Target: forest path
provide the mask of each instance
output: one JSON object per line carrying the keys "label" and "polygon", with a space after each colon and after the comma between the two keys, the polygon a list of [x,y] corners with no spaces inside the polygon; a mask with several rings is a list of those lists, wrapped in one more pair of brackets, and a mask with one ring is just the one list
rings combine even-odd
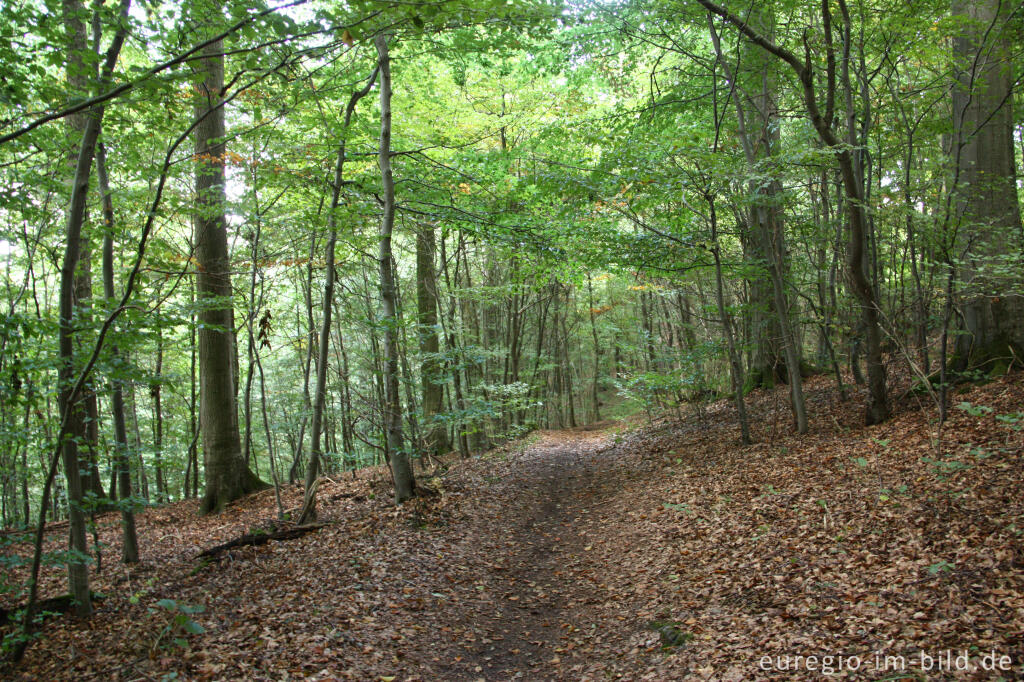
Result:
{"label": "forest path", "polygon": [[[381,467],[321,480],[321,529],[296,539],[231,550],[209,565],[195,560],[201,550],[230,540],[275,518],[274,491],[253,494],[217,515],[198,517],[194,499],[147,510],[138,517],[143,563],[128,570],[118,564],[119,518],[103,516],[98,530],[109,560],[93,572],[95,589],[107,595],[91,621],[50,618],[22,664],[0,668],[0,678],[22,680],[154,680],[173,672],[181,680],[354,680],[373,682],[675,680],[820,680],[821,670],[765,670],[760,662],[807,652],[863,655],[862,680],[891,676],[868,666],[876,654],[902,656],[970,646],[1011,656],[1015,666],[1006,679],[1024,679],[1021,611],[1024,577],[1021,543],[1024,433],[994,417],[1017,414],[1024,399],[1024,372],[967,392],[964,401],[993,409],[985,420],[959,409],[950,414],[949,452],[974,459],[953,477],[933,463],[931,412],[906,409],[884,425],[863,429],[862,401],[837,401],[826,377],[808,380],[817,426],[806,436],[785,433],[789,418],[785,389],[751,395],[751,414],[758,416],[760,443],[742,448],[731,407],[723,401],[686,416],[637,427],[545,432],[478,456],[450,461],[448,471],[419,479],[438,493],[393,506],[389,474]],[[168,604],[203,607],[192,616],[206,630],[179,644],[170,642]],[[47,565],[40,594],[58,596],[67,584],[62,565]],[[286,509],[302,504],[301,485],[281,489]],[[67,537],[59,528],[47,536],[46,552],[62,551]],[[664,648],[665,628],[686,635]],[[0,607],[10,607],[18,595],[0,595]],[[966,679],[992,679],[979,670]]]}
{"label": "forest path", "polygon": [[614,509],[627,472],[616,462],[613,436],[606,431],[581,430],[546,432],[521,452],[511,454],[502,478],[493,478],[491,515],[478,516],[472,527],[465,530],[467,557],[479,557],[472,571],[471,597],[445,603],[433,616],[436,622],[446,623],[447,642],[437,643],[419,642],[433,652],[434,672],[441,679],[463,680],[562,679],[572,675],[574,659],[583,654],[598,631],[594,607],[608,600],[600,583],[603,565],[590,550],[604,541],[599,531],[609,509]]}

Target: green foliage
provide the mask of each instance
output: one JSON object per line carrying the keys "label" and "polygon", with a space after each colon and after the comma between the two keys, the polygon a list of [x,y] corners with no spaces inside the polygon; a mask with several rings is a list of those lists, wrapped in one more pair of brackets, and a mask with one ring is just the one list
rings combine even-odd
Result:
{"label": "green foliage", "polygon": [[[230,304],[235,312],[240,397],[253,370],[245,340],[248,325],[273,318],[256,342],[269,396],[265,419],[255,390],[247,421],[250,462],[265,473],[273,449],[282,478],[292,456],[309,454],[310,374],[326,268],[337,272],[336,312],[329,348],[324,464],[327,471],[379,464],[382,441],[382,333],[376,277],[380,179],[376,158],[379,105],[372,96],[360,102],[344,141],[347,155],[341,186],[334,188],[334,163],[347,99],[374,69],[373,36],[386,30],[395,59],[393,155],[399,207],[395,255],[399,283],[404,425],[419,431],[436,423],[482,447],[535,428],[665,410],[712,401],[728,390],[724,321],[712,299],[714,254],[721,258],[725,310],[734,323],[748,388],[774,384],[753,365],[774,308],[753,295],[771,265],[756,243],[753,215],[765,207],[783,214],[784,287],[800,339],[816,366],[847,366],[860,335],[856,305],[843,286],[843,205],[834,180],[837,150],[823,147],[801,113],[803,92],[779,63],[721,26],[722,61],[716,59],[702,7],[660,0],[588,5],[545,0],[418,3],[365,0],[277,8],[260,2],[143,4],[129,15],[131,36],[114,75],[124,93],[108,102],[102,136],[109,150],[115,222],[104,226],[95,190],[88,197],[94,293],[75,309],[76,349],[89,349],[114,303],[98,295],[99,245],[108,234],[114,241],[115,290],[121,292],[144,220],[158,217],[134,297],[111,329],[87,387],[107,409],[113,381],[125,385],[131,421],[128,451],[135,495],[114,505],[88,496],[83,509],[143,507],[142,480],[154,489],[157,458],[171,500],[180,498],[194,426],[192,349],[199,311]],[[948,268],[971,265],[947,216],[959,202],[943,140],[950,139],[948,46],[965,27],[941,2],[897,3],[886,0],[852,8],[852,80],[871,87],[835,100],[835,119],[861,121],[863,136],[848,147],[872,161],[873,180],[863,201],[872,216],[871,251],[886,330],[899,347],[923,327],[924,355],[934,363]],[[33,454],[51,450],[56,418],[56,298],[68,188],[68,155],[78,133],[56,120],[0,148],[0,254],[4,267],[4,316],[0,317],[0,473],[6,502],[26,497],[35,518],[46,464]],[[188,140],[198,76],[193,57],[172,68],[153,70],[233,24],[226,39],[226,169],[233,296],[194,301],[194,165]],[[83,98],[70,90],[67,36],[52,7],[15,1],[0,16],[0,135]],[[820,76],[826,48],[818,6],[768,3],[758,11],[781,16],[772,39],[809,57]],[[427,224],[434,232],[438,353],[419,351],[414,251],[417,231]],[[734,92],[757,98],[759,88],[782,116],[766,122],[765,153],[743,150]],[[999,296],[1020,286],[1017,252],[1007,248],[977,270],[1002,286],[984,293]],[[418,394],[425,374],[444,389],[444,410],[424,418]],[[101,415],[96,463],[107,486],[113,447],[108,415]],[[84,3],[85,14],[96,11],[103,45],[114,28],[114,3]],[[970,465],[949,455],[926,460],[945,481]],[[322,261],[325,231],[332,218],[340,239],[334,264]],[[1024,412],[993,416],[1009,430],[1024,429]],[[163,447],[156,449],[156,388],[162,393]],[[4,523],[25,523],[22,504],[8,503]],[[962,403],[957,407],[976,419],[993,415],[992,408]],[[100,59],[91,46],[80,57],[89,76]],[[182,134],[185,141],[164,169],[159,160]],[[167,179],[163,203],[152,206],[154,187]],[[163,366],[155,366],[158,340],[165,350]],[[335,188],[340,205],[328,215]],[[761,190],[779,185],[769,201]]]}
{"label": "green foliage", "polygon": [[154,608],[149,609],[150,613],[159,616],[162,626],[150,647],[151,651],[162,649],[168,650],[174,647],[185,648],[189,646],[188,637],[205,633],[205,628],[193,619],[193,615],[203,613],[206,609],[201,605],[191,605],[178,602],[173,599],[165,598],[157,601]]}
{"label": "green foliage", "polygon": [[678,511],[682,511],[688,515],[692,516],[696,513],[690,508],[688,504],[667,503],[663,503],[663,507],[667,509]]}
{"label": "green foliage", "polygon": [[933,576],[952,571],[955,567],[955,565],[945,560],[940,560],[926,567],[928,574]]}
{"label": "green foliage", "polygon": [[902,484],[894,489],[883,487],[879,488],[879,502],[890,502],[895,495],[904,495],[908,494],[908,485]]}
{"label": "green foliage", "polygon": [[930,465],[941,481],[945,481],[958,472],[972,468],[972,466],[957,459],[955,459],[950,455],[941,454],[935,457],[923,457],[922,461]]}
{"label": "green foliage", "polygon": [[1013,413],[996,415],[994,419],[1015,431],[1021,431],[1024,427],[1024,412],[1017,411]]}
{"label": "green foliage", "polygon": [[993,413],[993,408],[983,405],[973,405],[968,402],[959,402],[956,407],[971,416],[978,417],[986,416]]}

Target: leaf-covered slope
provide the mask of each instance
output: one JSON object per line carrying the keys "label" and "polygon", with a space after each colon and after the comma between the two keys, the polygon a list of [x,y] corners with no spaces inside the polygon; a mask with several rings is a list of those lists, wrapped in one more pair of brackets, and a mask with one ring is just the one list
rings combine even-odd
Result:
{"label": "leaf-covered slope", "polygon": [[[627,430],[551,432],[468,462],[458,462],[430,483],[439,492],[394,509],[381,471],[323,483],[321,519],[334,524],[297,539],[232,550],[221,561],[204,566],[193,559],[203,549],[265,524],[273,514],[272,492],[251,496],[219,517],[196,518],[189,502],[140,515],[144,564],[131,571],[113,563],[111,546],[96,585],[108,595],[91,624],[52,619],[22,665],[4,673],[17,679],[135,679],[172,672],[189,679],[513,679],[755,679],[779,676],[769,668],[786,665],[785,679],[820,679],[824,659],[795,661],[794,656],[858,657],[853,680],[922,672],[922,653],[933,657],[967,649],[970,666],[980,666],[989,652],[1013,658],[1007,680],[1021,673],[1024,609],[1024,575],[1021,422],[1013,422],[1024,398],[1024,377],[1015,375],[957,397],[970,405],[953,411],[937,450],[932,412],[908,403],[891,423],[860,429],[858,401],[839,403],[821,378],[809,382],[813,430],[807,437],[790,436],[784,389],[752,396],[760,443],[740,448],[730,406],[720,402],[686,420]],[[162,599],[204,610],[189,617],[206,632],[189,636]],[[116,519],[103,518],[102,538],[116,544]],[[42,594],[62,590],[60,572],[53,571]],[[976,668],[968,677],[991,680],[996,674]],[[287,491],[286,506],[299,505],[299,490]],[[923,672],[930,680],[954,676],[934,669]]]}

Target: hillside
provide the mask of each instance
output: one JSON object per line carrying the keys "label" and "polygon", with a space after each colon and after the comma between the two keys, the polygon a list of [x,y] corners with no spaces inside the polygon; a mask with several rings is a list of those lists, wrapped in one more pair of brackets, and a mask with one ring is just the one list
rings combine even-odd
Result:
{"label": "hillside", "polygon": [[[20,665],[1,671],[9,679],[160,679],[553,680],[819,679],[823,672],[844,670],[845,678],[1014,679],[1023,673],[1024,643],[1024,436],[1019,419],[1024,399],[1024,375],[1017,373],[955,397],[972,407],[953,409],[936,451],[934,409],[907,397],[887,424],[861,428],[861,400],[839,401],[822,377],[806,382],[813,427],[807,436],[791,436],[784,388],[751,395],[757,444],[741,448],[731,405],[718,401],[679,420],[603,424],[596,428],[543,432],[471,460],[451,459],[446,471],[426,480],[436,493],[396,508],[391,504],[386,469],[322,482],[320,519],[329,525],[296,539],[230,550],[208,564],[195,560],[202,550],[268,524],[275,514],[272,491],[249,496],[218,516],[197,517],[194,499],[147,511],[138,518],[143,562],[132,569],[119,565],[116,517],[102,517],[103,567],[94,577],[94,589],[106,595],[88,624],[67,616],[50,619]],[[189,617],[205,631],[189,636],[170,613],[182,605],[203,609]],[[48,570],[43,596],[63,590],[63,571]],[[286,508],[300,504],[300,490],[286,490]],[[65,541],[58,529],[48,536],[52,550]]]}

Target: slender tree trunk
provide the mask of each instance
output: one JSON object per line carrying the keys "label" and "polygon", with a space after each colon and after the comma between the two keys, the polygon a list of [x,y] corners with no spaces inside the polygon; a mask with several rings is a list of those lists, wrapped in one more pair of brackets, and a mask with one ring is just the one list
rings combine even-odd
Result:
{"label": "slender tree trunk", "polygon": [[591,390],[591,395],[593,414],[593,421],[597,422],[601,422],[599,389],[600,381],[601,350],[596,323],[596,312],[593,292],[592,279],[588,272],[587,281],[590,325],[593,342],[593,376]]}
{"label": "slender tree trunk", "polygon": [[[120,503],[122,532],[122,561],[127,564],[139,562],[139,553],[136,526],[131,498],[131,479],[123,391],[123,380],[116,373],[111,382],[111,408],[115,432],[114,461]],[[106,154],[104,146],[100,143],[97,150],[96,165],[99,187],[102,197],[103,214],[105,227],[102,258],[102,276],[105,297],[109,303],[115,299],[113,253],[113,231],[116,224],[106,165]],[[110,352],[113,362],[117,365],[125,364],[117,343],[112,343]]]}
{"label": "slender tree trunk", "polygon": [[[200,426],[198,420],[197,364],[197,322],[195,312],[191,316],[191,322],[189,326],[190,340],[190,390],[189,413],[190,444],[187,455],[189,460],[186,471],[183,497],[197,498],[199,474],[198,469],[198,443]],[[195,283],[193,279],[190,288],[190,306],[194,310],[196,300],[195,293]],[[189,486],[189,478],[187,474],[190,469],[192,475],[191,490]]]}
{"label": "slender tree trunk", "polygon": [[[29,493],[28,454],[28,445],[27,442],[21,451],[21,468],[22,472],[21,481],[21,489],[23,502],[24,524],[25,528],[29,528],[31,521],[31,507]],[[26,406],[23,423],[23,427],[26,434],[29,432],[31,399],[26,400]],[[26,393],[31,396],[32,385],[31,381],[27,381]]]}
{"label": "slender tree trunk", "polygon": [[567,319],[569,306],[568,296],[566,296],[566,305],[561,318],[562,336],[562,368],[567,404],[568,422],[569,428],[575,428],[577,424],[575,410],[575,396],[574,383],[572,373],[572,364],[569,347],[570,340],[567,325]]}
{"label": "slender tree trunk", "polygon": [[657,366],[655,361],[656,355],[653,340],[653,327],[651,321],[651,313],[647,303],[648,295],[645,290],[640,290],[639,297],[641,306],[641,320],[644,339],[646,366],[646,371],[657,371]]}
{"label": "slender tree trunk", "polygon": [[284,518],[284,512],[280,492],[280,484],[275,455],[274,441],[272,436],[268,414],[265,378],[258,348],[253,355],[259,373],[261,414],[263,422],[269,461],[277,509],[277,515],[279,520]]}
{"label": "slender tree trunk", "polygon": [[299,523],[305,523],[315,517],[315,502],[316,483],[320,473],[322,453],[321,442],[324,419],[333,298],[336,275],[335,253],[337,238],[337,215],[340,201],[344,167],[347,131],[356,105],[371,89],[381,68],[377,66],[371,74],[364,88],[352,94],[347,106],[337,154],[331,203],[328,218],[329,235],[326,250],[326,274],[325,278],[322,319],[317,358],[317,372],[311,424],[311,442],[310,457],[305,479],[305,496]]}
{"label": "slender tree trunk", "polygon": [[162,455],[163,443],[162,379],[163,361],[163,332],[160,318],[159,305],[155,312],[157,331],[157,347],[155,377],[150,389],[150,393],[153,401],[154,417],[154,461],[156,488],[157,492],[156,497],[158,503],[163,503],[168,501],[163,468],[164,468]]}
{"label": "slender tree trunk", "polygon": [[[453,284],[453,279],[449,270],[445,234],[441,234],[441,257],[442,269],[448,294],[448,320],[445,334],[448,358],[448,364],[452,379],[452,391],[454,395],[455,408],[460,414],[465,414],[466,406],[462,389],[461,371],[459,366],[462,361],[462,355],[456,331],[458,305]],[[454,436],[461,456],[466,459],[470,454],[468,441],[464,422],[460,419],[454,423]]]}
{"label": "slender tree trunk", "polygon": [[414,495],[415,481],[408,454],[404,449],[402,429],[402,412],[399,388],[399,363],[397,337],[396,291],[391,242],[395,216],[395,191],[391,163],[391,82],[390,61],[386,35],[378,34],[375,41],[380,63],[381,93],[380,97],[381,125],[378,161],[382,178],[383,210],[380,227],[379,252],[380,286],[383,311],[385,371],[385,425],[391,458],[391,466],[395,487],[395,501],[400,504]]}
{"label": "slender tree trunk", "polygon": [[[724,18],[754,43],[787,63],[798,77],[802,86],[805,108],[813,126],[824,144],[835,150],[842,179],[850,225],[847,260],[852,292],[859,301],[866,340],[869,396],[864,420],[869,425],[885,421],[890,415],[885,367],[882,357],[880,311],[876,294],[866,274],[867,259],[865,249],[869,228],[864,201],[863,177],[858,174],[850,147],[856,145],[856,139],[840,140],[833,127],[836,79],[831,10],[828,2],[822,5],[824,49],[828,62],[827,100],[824,113],[819,107],[815,86],[815,74],[808,54],[804,60],[760,34],[746,22],[710,0],[697,0],[708,10]],[[849,63],[849,17],[844,0],[838,0],[844,19],[844,62]],[[844,69],[843,85],[846,93],[851,91],[848,71]]]}
{"label": "slender tree trunk", "polygon": [[[399,347],[400,369],[401,374],[400,381],[405,390],[407,423],[409,434],[410,449],[420,454],[419,459],[421,468],[425,468],[427,459],[419,429],[420,425],[418,418],[419,411],[414,390],[414,376],[408,360],[408,338],[407,329],[400,313],[397,320],[401,332],[398,337]],[[401,294],[400,287],[395,286],[398,292],[397,301],[397,310],[402,311]]]}
{"label": "slender tree trunk", "polygon": [[346,461],[354,455],[355,451],[353,439],[354,426],[353,422],[350,380],[351,375],[348,356],[343,336],[339,334],[337,349],[337,353],[340,357],[339,368],[339,379],[341,388],[342,432],[343,443],[342,447],[343,455]]}
{"label": "slender tree trunk", "polygon": [[[74,357],[75,344],[74,311],[75,278],[78,265],[93,159],[102,124],[103,110],[101,106],[90,110],[85,114],[71,186],[65,233],[65,248],[60,274],[58,333],[59,360],[58,383],[61,426],[57,434],[67,482],[71,555],[68,562],[69,590],[75,602],[75,613],[81,617],[88,617],[93,612],[89,587],[82,482],[79,472],[78,439],[86,435],[79,400],[82,396],[74,393],[76,373]],[[72,74],[83,67],[85,51],[85,25],[78,25],[83,7],[75,0],[64,0],[64,19],[70,39],[69,50],[69,69]],[[125,36],[123,27],[115,34],[107,51],[97,89],[101,89],[108,84]],[[28,629],[37,592],[38,548],[30,590],[29,607],[22,625]],[[121,5],[121,18],[127,16],[128,6],[126,0]],[[82,96],[84,88],[76,88],[73,81],[72,86],[76,95]],[[42,542],[42,522],[40,524],[36,545]],[[49,485],[47,481],[43,504],[44,509]]]}
{"label": "slender tree trunk", "polygon": [[[777,179],[771,178],[769,182],[758,181],[750,184],[753,205],[750,211],[752,227],[769,270],[777,328],[781,335],[792,408],[797,432],[801,434],[806,433],[808,427],[805,401],[803,396],[799,349],[789,310],[789,303],[786,295],[784,275],[786,258],[781,213],[776,203],[782,187]],[[770,90],[769,65],[765,63],[759,73],[762,85],[758,94],[751,102],[749,109],[755,113],[756,134],[748,133],[747,116],[736,79],[723,57],[718,36],[713,21],[709,20],[710,32],[720,63],[733,82],[731,92],[737,116],[739,136],[752,172],[762,157],[771,157],[778,145],[779,134],[774,93]],[[772,19],[767,19],[768,37],[773,38]]]}
{"label": "slender tree trunk", "polygon": [[[76,614],[81,617],[91,616],[92,608],[88,578],[85,516],[82,506],[84,489],[81,477],[78,446],[86,437],[85,415],[82,404],[72,403],[70,393],[75,376],[74,352],[75,346],[73,314],[75,307],[75,282],[81,254],[82,236],[93,151],[100,129],[100,111],[93,111],[91,119],[87,113],[68,118],[68,136],[78,150],[77,159],[72,155],[72,176],[65,232],[65,247],[60,280],[58,341],[60,361],[59,376],[59,408],[61,416],[68,415],[68,427],[62,447],[62,458],[67,486],[70,524],[68,575],[70,591],[76,602]],[[69,39],[68,52],[68,84],[73,96],[84,96],[88,91],[87,71],[84,62],[86,51],[86,28],[81,16],[85,11],[79,0],[64,0],[63,17]]]}
{"label": "slender tree trunk", "polygon": [[[859,148],[855,130],[852,100],[852,87],[849,75],[851,40],[850,18],[844,0],[839,1],[843,16],[843,65],[841,76],[847,107],[847,148],[842,149],[837,155],[846,195],[846,204],[850,219],[850,235],[848,249],[848,264],[852,289],[860,303],[866,342],[867,378],[869,394],[865,418],[866,425],[883,422],[891,416],[888,401],[886,372],[881,349],[881,314],[876,289],[868,278],[870,256],[867,251],[872,230],[865,206],[865,184],[863,170],[857,163],[850,149]],[[840,143],[832,131],[831,125],[826,126],[823,120],[815,125],[824,142],[833,148]]]}
{"label": "slender tree trunk", "polygon": [[785,292],[781,264],[783,257],[781,253],[782,230],[776,220],[768,220],[772,226],[771,230],[765,233],[766,238],[770,235],[771,242],[764,246],[773,253],[770,265],[774,300],[783,342],[791,401],[797,433],[804,434],[808,429],[806,406],[802,388],[801,361],[796,335],[791,324],[792,318],[789,312],[789,302]]}
{"label": "slender tree trunk", "polygon": [[741,441],[745,446],[752,442],[743,389],[744,383],[742,361],[735,340],[731,316],[726,308],[718,236],[717,215],[713,196],[709,194],[704,197],[708,203],[712,241],[712,253],[715,265],[715,294],[718,311],[722,324],[728,350],[734,403],[736,407],[741,430]]}
{"label": "slender tree trunk", "polygon": [[142,454],[142,445],[135,391],[135,382],[130,382],[128,396],[131,420],[133,445],[132,451],[137,459],[135,468],[136,474],[136,488],[148,505],[150,498],[147,474]]}
{"label": "slender tree trunk", "polygon": [[306,331],[307,340],[305,357],[303,364],[303,405],[305,409],[302,415],[293,453],[293,458],[288,477],[289,483],[294,483],[299,477],[302,467],[303,455],[302,451],[304,443],[306,426],[312,412],[312,401],[309,388],[313,359],[317,338],[313,316],[312,301],[313,263],[316,251],[317,238],[315,232],[310,241],[309,254],[307,260],[305,285],[303,289],[307,322]]}
{"label": "slender tree trunk", "polygon": [[245,314],[247,370],[245,384],[243,391],[243,410],[244,428],[242,434],[242,453],[243,451],[246,467],[252,465],[252,388],[255,377],[254,340],[253,319],[257,312],[257,307],[253,297],[257,265],[255,256],[256,248],[254,243],[253,248],[253,260],[251,276],[249,304]]}

